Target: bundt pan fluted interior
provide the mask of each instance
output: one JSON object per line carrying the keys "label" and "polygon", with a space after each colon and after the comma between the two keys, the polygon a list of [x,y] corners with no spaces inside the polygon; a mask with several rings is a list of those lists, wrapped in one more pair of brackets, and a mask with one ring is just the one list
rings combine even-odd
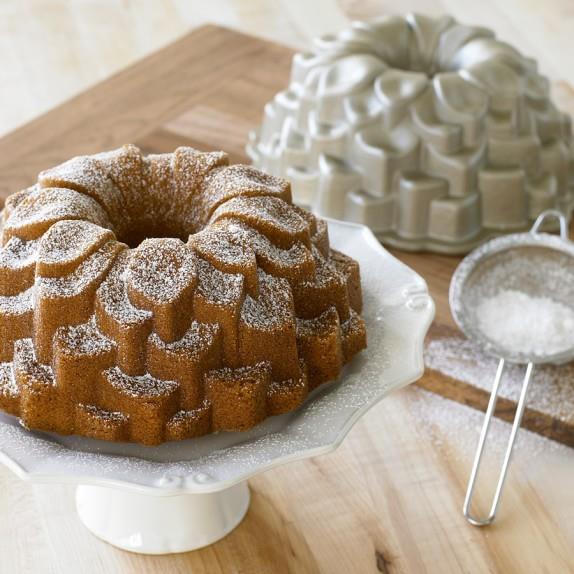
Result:
{"label": "bundt pan fluted interior", "polygon": [[485,28],[463,25],[448,16],[434,19],[412,13],[406,17],[387,17],[368,22],[357,22],[339,34],[316,38],[312,51],[294,55],[290,85],[265,106],[262,126],[251,134],[247,151],[255,165],[271,174],[289,177],[295,200],[321,215],[366,224],[385,242],[406,249],[464,253],[489,237],[526,229],[542,210],[555,207],[570,216],[573,203],[573,168],[570,118],[556,108],[549,96],[549,81],[537,71],[537,64]]}

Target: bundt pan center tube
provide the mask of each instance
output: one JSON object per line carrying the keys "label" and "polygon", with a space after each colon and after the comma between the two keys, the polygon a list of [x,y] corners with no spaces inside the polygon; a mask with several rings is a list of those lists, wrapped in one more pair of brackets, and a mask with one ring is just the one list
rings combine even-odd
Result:
{"label": "bundt pan center tube", "polygon": [[558,110],[550,99],[548,79],[537,72],[537,64],[485,28],[460,24],[450,17],[433,18],[412,14],[356,23],[338,34],[317,38],[311,51],[294,55],[290,85],[265,106],[261,128],[251,133],[247,151],[256,167],[291,180],[295,202],[310,207],[316,214],[368,225],[382,241],[405,249],[464,254],[489,237],[529,229],[538,215],[546,209],[559,209],[569,218],[574,201],[574,167],[570,117]]}
{"label": "bundt pan center tube", "polygon": [[356,261],[330,248],[326,223],[292,204],[289,183],[248,166],[230,165],[224,152],[201,153],[191,148],[179,148],[172,154],[142,156],[138,147],[128,145],[114,151],[76,158],[40,174],[37,184],[9,197],[4,207],[0,269],[0,409],[19,417],[24,427],[120,442],[130,441],[149,445],[196,437],[216,431],[246,431],[267,417],[297,409],[315,387],[338,378],[343,365],[366,346],[359,267]]}

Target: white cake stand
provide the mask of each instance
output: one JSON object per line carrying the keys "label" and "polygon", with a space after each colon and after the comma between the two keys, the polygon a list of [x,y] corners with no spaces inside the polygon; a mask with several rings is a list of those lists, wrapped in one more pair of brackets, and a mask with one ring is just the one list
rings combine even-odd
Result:
{"label": "white cake stand", "polygon": [[77,509],[81,520],[96,536],[118,547],[138,553],[161,554],[193,550],[215,542],[235,528],[246,514],[249,504],[248,478],[278,465],[332,451],[338,446],[354,424],[367,410],[393,390],[415,381],[423,374],[423,340],[434,315],[434,305],[423,279],[384,250],[367,227],[329,221],[331,244],[360,261],[369,347],[346,367],[339,382],[317,390],[302,407],[295,412],[270,418],[246,433],[222,433],[188,441],[167,443],[158,447],[111,443],[74,436],[69,437],[26,430],[11,416],[0,413],[0,460],[22,478],[32,481],[77,483]]}

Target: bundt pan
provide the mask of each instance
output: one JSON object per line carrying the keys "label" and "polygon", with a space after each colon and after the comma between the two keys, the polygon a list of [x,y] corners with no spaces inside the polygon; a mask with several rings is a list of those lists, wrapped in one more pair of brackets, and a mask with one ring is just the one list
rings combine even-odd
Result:
{"label": "bundt pan", "polygon": [[266,105],[261,128],[251,133],[247,151],[255,165],[271,174],[289,177],[295,200],[321,215],[366,224],[385,242],[405,249],[465,253],[489,237],[530,228],[532,222],[544,209],[557,208],[570,217],[573,203],[573,169],[570,118],[556,108],[549,97],[549,81],[537,72],[537,63],[498,39],[486,28],[463,25],[448,16],[436,19],[410,13],[406,18],[394,16],[368,22],[357,22],[337,35],[316,38],[313,51],[294,55],[290,86]]}

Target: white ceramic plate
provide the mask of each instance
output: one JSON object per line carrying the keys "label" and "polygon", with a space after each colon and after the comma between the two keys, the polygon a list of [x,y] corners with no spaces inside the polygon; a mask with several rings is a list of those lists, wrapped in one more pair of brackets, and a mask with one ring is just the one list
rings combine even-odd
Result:
{"label": "white ceramic plate", "polygon": [[301,408],[294,412],[270,418],[246,433],[223,433],[154,447],[106,442],[75,436],[63,436],[23,429],[15,417],[0,413],[0,460],[22,478],[40,481],[69,482],[125,488],[145,493],[164,495],[216,492],[227,488],[257,473],[287,462],[328,452],[337,447],[361,415],[390,392],[418,379],[423,373],[423,340],[434,315],[434,305],[423,279],[388,253],[365,226],[329,221],[329,228],[332,245],[360,261],[364,296],[364,317],[367,323],[368,347],[346,367],[339,382],[318,389]]}

